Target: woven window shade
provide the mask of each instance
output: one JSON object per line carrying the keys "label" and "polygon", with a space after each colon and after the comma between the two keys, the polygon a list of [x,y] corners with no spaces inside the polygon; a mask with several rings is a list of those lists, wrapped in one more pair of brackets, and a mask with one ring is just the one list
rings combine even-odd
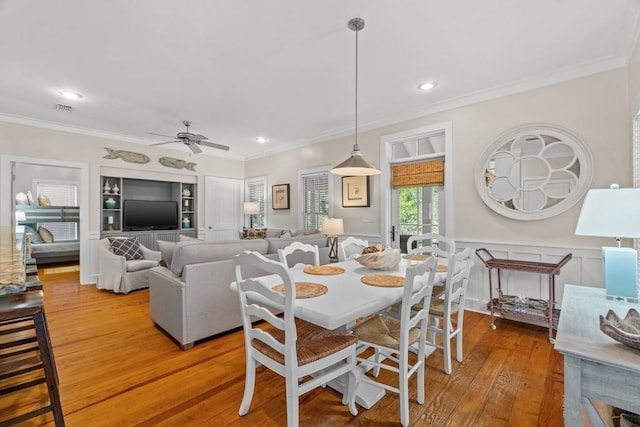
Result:
{"label": "woven window shade", "polygon": [[426,186],[444,186],[444,160],[432,160],[418,163],[394,165],[392,169],[392,184],[393,188],[415,187]]}

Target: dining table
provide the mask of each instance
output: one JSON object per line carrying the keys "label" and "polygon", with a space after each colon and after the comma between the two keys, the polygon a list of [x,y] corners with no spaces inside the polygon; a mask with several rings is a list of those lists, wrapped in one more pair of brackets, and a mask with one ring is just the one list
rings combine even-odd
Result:
{"label": "dining table", "polygon": [[[400,277],[404,279],[408,267],[420,261],[408,258],[404,254],[396,267],[386,270],[376,270],[365,267],[353,259],[331,264],[313,269],[297,267],[290,270],[296,283],[314,284],[326,287],[325,293],[310,297],[296,297],[294,309],[295,316],[299,318],[327,329],[340,329],[349,330],[361,319],[386,309],[401,301],[403,294],[403,285],[397,286],[371,285],[363,283],[363,278],[382,275]],[[356,395],[356,402],[367,410],[386,394],[383,388],[368,384],[360,383]],[[256,279],[269,289],[283,282],[278,275],[267,275]],[[439,259],[434,283],[444,283],[446,279],[446,259]],[[334,389],[343,393],[344,383],[339,379],[327,384]],[[236,284],[232,282],[231,289],[237,291]],[[332,271],[333,275],[322,272]],[[316,270],[316,274],[308,272]]]}

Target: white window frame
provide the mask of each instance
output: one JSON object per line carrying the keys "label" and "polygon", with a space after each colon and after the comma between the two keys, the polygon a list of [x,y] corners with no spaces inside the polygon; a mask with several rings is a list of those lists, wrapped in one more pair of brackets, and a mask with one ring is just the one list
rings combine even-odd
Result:
{"label": "white window frame", "polygon": [[329,204],[328,209],[328,218],[332,217],[333,211],[332,205],[333,195],[333,180],[330,171],[331,164],[312,168],[302,169],[298,171],[298,191],[297,191],[299,203],[298,216],[298,229],[304,229],[304,200],[303,187],[304,189],[303,180],[306,175],[314,175],[323,173],[327,174]]}
{"label": "white window frame", "polygon": [[[255,215],[254,214],[254,218],[262,219],[263,227],[267,227],[267,196],[267,176],[261,176],[250,178],[245,180],[245,184],[244,199],[247,202],[258,202],[260,205],[260,213]],[[260,196],[261,200],[252,200],[251,187],[257,184],[262,186],[262,195]],[[247,227],[249,223],[249,215],[244,215],[244,223]]]}

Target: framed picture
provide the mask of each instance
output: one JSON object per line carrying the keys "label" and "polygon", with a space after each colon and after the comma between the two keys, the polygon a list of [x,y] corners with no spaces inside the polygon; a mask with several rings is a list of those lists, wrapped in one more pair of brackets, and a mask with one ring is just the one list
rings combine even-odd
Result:
{"label": "framed picture", "polygon": [[289,188],[289,184],[283,184],[279,185],[272,185],[272,209],[276,210],[289,209],[290,197]]}
{"label": "framed picture", "polygon": [[369,188],[369,176],[344,176],[342,179],[342,207],[370,207]]}

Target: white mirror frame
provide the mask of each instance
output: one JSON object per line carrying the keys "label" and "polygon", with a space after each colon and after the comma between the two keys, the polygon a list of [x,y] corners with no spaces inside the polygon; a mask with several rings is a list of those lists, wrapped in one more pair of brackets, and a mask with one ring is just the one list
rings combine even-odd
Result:
{"label": "white mirror frame", "polygon": [[[574,132],[556,125],[546,124],[528,124],[511,129],[499,135],[483,153],[478,164],[475,175],[476,187],[480,196],[487,206],[496,212],[506,217],[518,220],[537,220],[549,218],[564,212],[581,200],[590,187],[593,175],[593,158],[590,151],[584,141]],[[565,198],[553,206],[530,212],[507,207],[492,197],[488,190],[486,174],[489,161],[499,149],[511,141],[525,135],[547,135],[558,139],[573,148],[580,166],[579,175],[575,186]],[[539,155],[533,158],[543,159]]]}

